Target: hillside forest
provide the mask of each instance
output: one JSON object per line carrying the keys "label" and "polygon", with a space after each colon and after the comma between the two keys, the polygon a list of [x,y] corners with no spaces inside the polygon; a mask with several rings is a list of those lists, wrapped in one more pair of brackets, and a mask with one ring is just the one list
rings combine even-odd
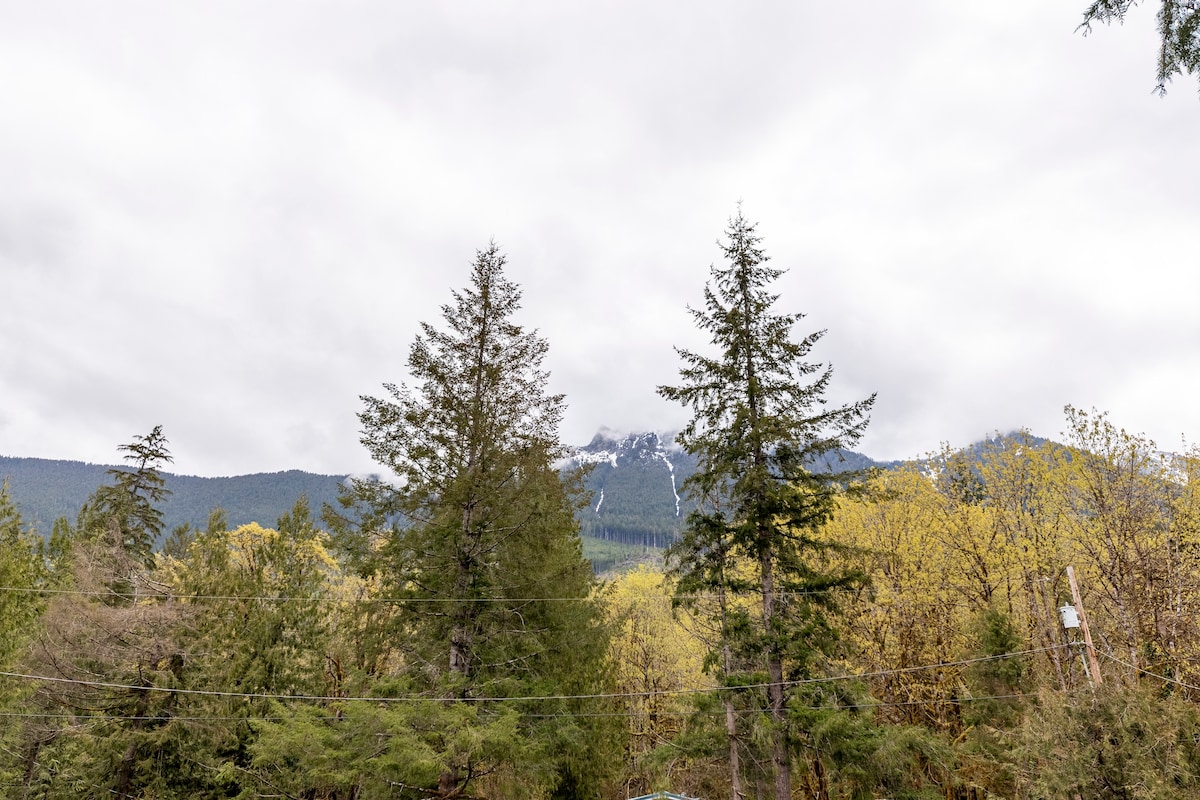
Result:
{"label": "hillside forest", "polygon": [[858,441],[875,397],[836,406],[825,397],[834,372],[811,357],[825,332],[796,335],[802,315],[777,313],[773,269],[755,226],[738,211],[731,220],[694,321],[711,339],[705,352],[679,351],[680,373],[657,391],[693,415],[677,440],[697,466],[680,488],[690,511],[667,536],[664,558],[596,577],[582,550],[578,509],[598,502],[582,490],[588,467],[563,473],[558,428],[566,398],[548,392],[543,361],[550,343],[518,324],[522,290],[504,276],[505,256],[494,243],[478,252],[467,283],[420,332],[409,349],[406,382],[361,399],[362,442],[385,476],[348,480],[336,501],[313,508],[303,494],[280,518],[236,525],[216,506],[203,526],[163,527],[169,442],[160,426],[117,448],[127,466],[109,470],[83,506],[44,530],[22,518],[6,483],[0,495],[0,795],[7,798],[581,799],[621,800],[660,791],[707,800],[1175,798],[1200,794],[1200,450],[1166,453],[1098,411],[1067,407],[1059,443],[1019,433],[882,470],[811,469]]}

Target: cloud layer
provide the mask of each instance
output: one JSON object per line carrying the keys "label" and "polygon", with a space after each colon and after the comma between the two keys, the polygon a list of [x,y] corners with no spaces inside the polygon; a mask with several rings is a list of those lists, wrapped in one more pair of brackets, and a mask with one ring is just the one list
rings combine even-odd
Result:
{"label": "cloud layer", "polygon": [[740,199],[781,268],[780,307],[829,332],[815,355],[834,364],[837,400],[880,394],[863,450],[876,458],[901,458],[1020,426],[1057,436],[1065,403],[1109,410],[1116,422],[1174,448],[1182,435],[1200,436],[1200,317],[1192,311],[1200,286],[1192,256],[1200,165],[1200,109],[1188,84],[1155,97],[1153,14],[1136,8],[1123,28],[1076,34],[1081,8],[1024,0],[996,9],[951,2],[808,4],[483,3],[363,3],[29,4],[9,10],[0,32],[0,388],[0,453],[111,462],[119,444],[162,423],[182,473],[213,475],[300,468],[329,473],[370,469],[357,435],[358,397],[404,379],[406,352],[420,320],[435,321],[452,288],[463,285],[475,250],[496,237],[525,296],[521,320],[550,339],[553,389],[569,395],[563,439],[584,444],[599,427],[676,429],[686,416],[653,392],[678,374],[673,347],[703,348],[685,307],[698,302],[724,224]]}

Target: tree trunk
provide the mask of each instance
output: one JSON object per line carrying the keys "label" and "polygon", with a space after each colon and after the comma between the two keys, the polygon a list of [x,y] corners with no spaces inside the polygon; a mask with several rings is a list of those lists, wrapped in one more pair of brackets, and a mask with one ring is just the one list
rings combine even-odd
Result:
{"label": "tree trunk", "polygon": [[774,763],[776,800],[791,800],[791,780],[789,740],[786,716],[782,656],[775,635],[776,598],[773,569],[773,554],[770,548],[765,548],[761,557],[761,577],[764,631],[768,639],[767,657],[768,677],[768,698],[774,738],[772,759]]}
{"label": "tree trunk", "polygon": [[[726,720],[726,729],[729,747],[729,759],[731,779],[731,800],[744,800],[745,796],[741,782],[741,771],[736,718],[732,697],[727,695],[724,702]],[[718,593],[721,622],[721,636],[724,641],[722,648],[722,664],[725,677],[728,678],[733,673],[733,661],[728,639],[728,623],[725,587],[723,581]]]}
{"label": "tree trunk", "polygon": [[123,754],[117,773],[117,782],[115,794],[118,798],[128,798],[133,797],[131,791],[133,771],[136,760],[138,745],[137,735],[143,727],[148,708],[148,692],[144,689],[140,689],[135,711],[136,718],[132,722],[130,740]]}
{"label": "tree trunk", "polygon": [[[741,772],[736,719],[732,698],[727,696],[724,702],[727,734],[729,746],[729,757],[731,777],[731,794],[732,800],[744,800],[744,794],[741,783]],[[725,673],[729,675],[731,671],[731,653],[727,643],[723,649]]]}
{"label": "tree trunk", "polygon": [[467,599],[475,577],[475,539],[477,535],[473,528],[473,518],[474,502],[469,500],[462,509],[461,542],[456,557],[456,575],[453,598],[456,602],[455,623],[451,631],[449,657],[449,672],[469,678],[474,622],[478,607]]}

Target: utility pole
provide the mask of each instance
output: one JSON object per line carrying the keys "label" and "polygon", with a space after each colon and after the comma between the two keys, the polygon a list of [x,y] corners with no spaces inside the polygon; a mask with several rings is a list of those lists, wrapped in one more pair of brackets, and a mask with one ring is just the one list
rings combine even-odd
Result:
{"label": "utility pole", "polygon": [[1074,571],[1073,566],[1067,566],[1066,571],[1074,605],[1078,610],[1080,625],[1084,638],[1093,685],[1101,685],[1103,681],[1101,676],[1100,667],[1091,636],[1086,614],[1084,611]]}

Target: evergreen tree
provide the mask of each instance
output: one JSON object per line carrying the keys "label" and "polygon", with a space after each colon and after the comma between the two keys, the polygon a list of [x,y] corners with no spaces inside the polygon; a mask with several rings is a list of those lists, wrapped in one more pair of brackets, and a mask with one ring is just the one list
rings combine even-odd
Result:
{"label": "evergreen tree", "polygon": [[[45,604],[37,590],[44,585],[47,577],[41,543],[26,527],[10,495],[8,481],[0,482],[0,671],[10,671],[16,665],[34,632]],[[19,785],[26,767],[20,754],[23,747],[23,733],[20,715],[28,711],[31,691],[28,685],[6,676],[0,676],[0,714],[9,720],[0,727],[0,795],[9,796],[8,787]]]}
{"label": "evergreen tree", "polygon": [[[260,739],[278,737],[279,729],[310,710],[332,719],[337,712],[298,701],[277,704],[262,695],[331,695],[339,692],[330,645],[336,611],[337,564],[327,550],[327,534],[316,529],[306,498],[302,496],[272,530],[251,522],[229,531],[222,511],[214,511],[205,530],[197,532],[182,557],[170,565],[171,584],[186,612],[176,637],[186,661],[185,687],[197,693],[182,696],[178,716],[163,733],[157,761],[166,766],[150,777],[152,787],[168,787],[182,797],[209,798],[251,795],[257,785],[265,792],[282,764],[252,765],[251,755]],[[295,756],[286,767],[298,787],[311,787],[311,776],[295,767]]]}
{"label": "evergreen tree", "polygon": [[121,540],[126,552],[149,568],[154,566],[153,549],[164,528],[163,513],[158,505],[170,494],[160,468],[173,460],[167,447],[168,442],[159,424],[147,436],[135,436],[133,442],[118,447],[133,469],[114,468],[107,471],[114,482],[97,490],[81,515],[81,522],[94,533],[115,524],[119,527]]}
{"label": "evergreen tree", "polygon": [[76,539],[56,568],[54,593],[48,600],[36,630],[36,638],[22,662],[20,672],[46,678],[30,683],[29,718],[22,720],[20,755],[23,762],[20,797],[139,797],[150,775],[162,762],[150,763],[150,753],[161,754],[160,742],[178,701],[171,689],[178,686],[184,662],[173,640],[180,609],[176,604],[163,603],[159,586],[115,536],[116,526]]}
{"label": "evergreen tree", "polygon": [[[564,480],[552,465],[565,454],[556,433],[564,408],[562,395],[547,394],[546,340],[511,321],[520,306],[520,289],[504,276],[505,258],[494,243],[476,255],[469,288],[453,293],[454,303],[442,306],[443,329],[424,322],[409,354],[408,367],[415,386],[385,384],[388,398],[363,397],[362,440],[374,459],[394,472],[395,482],[355,481],[342,501],[349,513],[329,517],[344,549],[364,575],[376,577],[388,596],[399,598],[394,623],[408,689],[486,709],[484,698],[585,694],[592,690],[605,647],[600,613],[589,599],[592,571],[582,555],[575,518],[577,481]],[[510,761],[511,754],[473,752],[460,757],[445,746],[436,792],[461,792],[491,757],[504,763],[490,767],[545,775],[549,763],[557,772],[548,783],[587,789],[581,771],[588,762],[586,730],[562,714],[569,710],[562,700],[549,709],[523,704],[523,766]],[[469,725],[490,716],[507,725],[505,715],[450,713]]]}
{"label": "evergreen tree", "polygon": [[[1156,77],[1158,82],[1156,88],[1160,95],[1166,94],[1166,84],[1177,75],[1190,74],[1200,78],[1200,5],[1194,0],[1161,0],[1157,17],[1157,24],[1160,42]],[[1092,22],[1122,23],[1131,7],[1138,4],[1136,0],[1093,0],[1084,12],[1084,20],[1079,27],[1085,34],[1090,33]]]}
{"label": "evergreen tree", "polygon": [[755,227],[737,210],[722,248],[727,264],[713,267],[703,309],[691,309],[698,328],[710,334],[715,357],[681,350],[681,385],[658,387],[661,396],[692,408],[693,417],[680,434],[678,442],[700,462],[687,487],[698,505],[672,554],[683,592],[707,586],[721,594],[743,592],[748,584],[734,562],[747,565],[759,601],[755,626],[741,610],[721,602],[722,613],[741,618],[728,625],[721,647],[726,665],[738,657],[758,665],[765,673],[772,751],[770,756],[777,800],[791,799],[791,754],[795,740],[787,719],[790,682],[811,675],[818,658],[832,640],[833,631],[821,609],[833,591],[854,581],[853,573],[823,570],[816,557],[831,546],[818,533],[831,514],[845,474],[811,471],[814,459],[852,445],[863,433],[874,398],[829,408],[825,397],[833,369],[806,360],[824,330],[793,341],[792,328],[804,315],[773,312],[778,297],[768,289],[783,271],[769,267]]}
{"label": "evergreen tree", "polygon": [[0,586],[5,590],[0,592],[0,667],[7,666],[28,636],[44,605],[43,600],[36,590],[45,583],[46,576],[42,543],[27,528],[11,496],[7,479],[0,484]]}
{"label": "evergreen tree", "polygon": [[[27,797],[52,796],[134,796],[145,783],[144,757],[158,748],[164,720],[171,715],[177,698],[163,688],[177,684],[183,663],[173,641],[172,628],[178,621],[177,606],[153,602],[162,595],[151,574],[155,561],[152,548],[162,528],[162,514],[156,506],[168,493],[158,467],[171,459],[160,426],[120,448],[135,468],[109,470],[114,484],[100,487],[82,508],[75,530],[64,520],[55,523],[48,553],[54,587],[69,590],[49,598],[22,667],[24,672],[49,678],[34,685],[32,705],[45,710],[45,717],[29,717],[21,734],[21,782]],[[76,757],[75,750],[83,735],[104,743],[88,749],[88,758]]]}

